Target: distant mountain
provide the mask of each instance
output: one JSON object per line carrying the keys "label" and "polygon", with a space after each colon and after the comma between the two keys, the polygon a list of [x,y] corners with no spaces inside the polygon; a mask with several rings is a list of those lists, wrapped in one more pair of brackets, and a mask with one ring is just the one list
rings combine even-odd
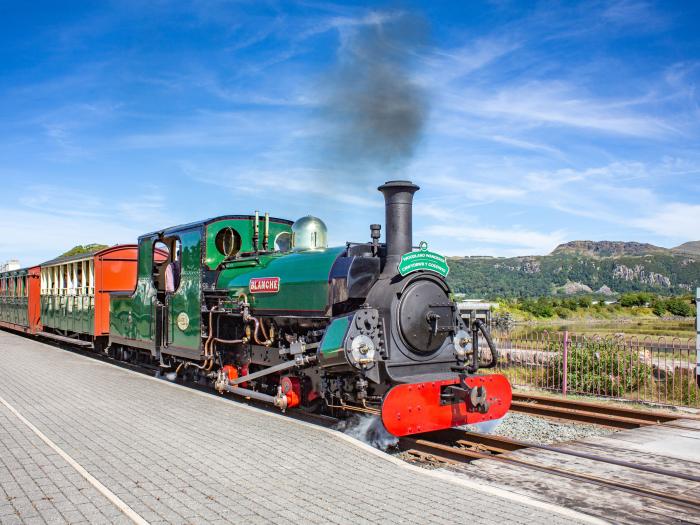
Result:
{"label": "distant mountain", "polygon": [[696,255],[700,256],[700,241],[690,241],[671,249],[672,252],[681,254],[692,255]]}
{"label": "distant mountain", "polygon": [[567,243],[558,245],[550,255],[561,254],[568,254],[585,255],[595,257],[610,257],[628,255],[638,256],[651,254],[668,253],[668,249],[645,243],[616,241],[572,241]]}
{"label": "distant mountain", "polygon": [[676,294],[689,293],[700,285],[700,241],[687,243],[672,249],[634,242],[600,241],[573,241],[559,246],[549,255],[506,258],[466,257],[449,257],[450,272],[447,278],[453,290],[472,296],[492,298],[499,297],[530,297],[556,294],[597,293],[607,295],[632,291],[650,291],[663,294]]}

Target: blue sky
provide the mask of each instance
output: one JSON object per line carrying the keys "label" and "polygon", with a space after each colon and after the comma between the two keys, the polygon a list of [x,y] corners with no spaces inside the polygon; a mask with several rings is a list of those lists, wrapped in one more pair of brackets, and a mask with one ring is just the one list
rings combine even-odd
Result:
{"label": "blue sky", "polygon": [[[547,253],[559,243],[575,239],[637,240],[670,247],[700,237],[700,31],[700,2],[467,2],[366,4],[163,0],[150,2],[3,2],[0,8],[0,261],[17,257],[25,264],[38,263],[80,242],[133,242],[140,233],[219,214],[268,210],[274,215],[292,219],[310,213],[326,220],[332,243],[369,239],[368,224],[383,221],[382,199],[375,186],[390,178],[410,178],[423,187],[416,197],[413,241],[428,240],[433,250],[449,254],[525,255]],[[407,153],[385,159],[356,160],[359,145],[373,146],[372,136],[340,155],[331,154],[354,110],[328,95],[329,85],[361,81],[342,70],[362,49],[366,35],[388,34],[407,19],[419,21],[420,30],[391,53],[423,104],[420,124]]]}

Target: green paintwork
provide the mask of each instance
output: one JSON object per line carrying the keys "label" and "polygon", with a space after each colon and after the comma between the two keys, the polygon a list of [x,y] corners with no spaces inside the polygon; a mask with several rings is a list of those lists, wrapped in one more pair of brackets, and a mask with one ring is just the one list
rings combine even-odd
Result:
{"label": "green paintwork", "polygon": [[[201,342],[201,250],[202,228],[198,228],[187,231],[171,234],[179,237],[182,244],[182,265],[180,285],[176,291],[168,297],[168,312],[170,324],[169,329],[169,344],[182,348],[199,349]],[[177,327],[177,316],[184,312],[189,317],[189,323],[184,331]]]}
{"label": "green paintwork", "polygon": [[[9,296],[9,288],[8,295],[0,295],[0,321],[22,326],[28,326],[28,298],[24,295],[24,291],[20,297]],[[29,272],[25,269],[21,269],[8,272],[0,273],[0,279],[5,279],[8,285],[7,280],[19,277],[27,277]]]}
{"label": "green paintwork", "polygon": [[[223,228],[232,227],[241,237],[240,254],[253,251],[254,218],[250,216],[224,217],[172,228],[142,236],[139,240],[138,265],[136,290],[131,294],[112,294],[110,304],[110,333],[116,337],[142,342],[147,347],[155,342],[155,315],[157,291],[153,281],[153,248],[161,233],[165,238],[178,237],[182,245],[181,276],[179,289],[166,297],[168,309],[168,345],[182,349],[201,350],[202,271],[218,269],[224,263],[228,268],[223,270],[219,279],[220,287],[226,288],[229,282],[238,278],[244,279],[244,286],[234,285],[233,296],[248,292],[248,278],[241,277],[252,272],[262,273],[270,266],[277,272],[292,275],[299,272],[299,267],[306,267],[301,276],[289,280],[290,290],[296,289],[308,294],[308,304],[324,311],[328,293],[328,273],[336,255],[329,253],[304,258],[305,263],[298,263],[291,268],[287,262],[274,262],[285,258],[285,254],[278,253],[247,257],[225,262],[225,257],[216,248],[216,236]],[[275,237],[283,232],[291,232],[291,225],[273,218],[270,222],[270,247],[274,246]],[[264,218],[260,218],[259,243],[261,248],[264,229]],[[178,317],[188,320],[184,325],[178,326]],[[257,297],[252,300],[257,305]],[[323,287],[317,286],[322,281]]]}
{"label": "green paintwork", "polygon": [[153,341],[153,333],[154,303],[156,295],[156,290],[152,282],[153,247],[156,235],[139,238],[138,253],[137,281],[134,293],[130,295],[112,295],[110,299],[110,334],[125,338],[147,342]]}
{"label": "green paintwork", "polygon": [[344,347],[344,342],[351,316],[345,316],[333,320],[326,331],[320,345],[320,352],[323,354],[327,354],[336,352]]}
{"label": "green paintwork", "polygon": [[[165,237],[178,237],[182,244],[181,280],[179,288],[167,298],[169,345],[196,350],[200,348],[201,340],[201,257],[202,224],[178,230],[173,228],[165,231]],[[135,292],[130,295],[112,295],[110,303],[110,333],[116,336],[144,342],[153,342],[155,338],[155,307],[157,292],[152,280],[153,262],[153,249],[158,237],[156,233],[139,238],[137,282]],[[177,318],[183,311],[188,315],[189,323],[184,331],[177,327]]]}
{"label": "green paintwork", "polygon": [[[257,264],[255,258],[233,261],[220,273],[216,288],[229,290],[230,296],[235,297],[243,293],[247,294],[253,308],[261,310],[296,311],[315,312],[319,315],[326,315],[328,306],[330,271],[336,259],[344,252],[345,246],[325,249],[291,253],[280,253],[259,256]],[[249,294],[249,280],[260,277],[280,277],[280,292]]]}
{"label": "green paintwork", "polygon": [[[226,257],[216,248],[216,236],[223,228],[230,227],[240,235],[241,239],[241,244],[240,253],[250,252],[254,251],[253,243],[254,225],[254,219],[246,218],[240,218],[234,219],[228,218],[226,219],[216,220],[208,224],[206,228],[206,250],[204,263],[209,270],[216,270]],[[271,219],[269,229],[269,247],[273,250],[275,238],[281,233],[286,232],[291,234],[291,225],[284,223],[280,223]],[[264,218],[260,218],[258,247],[262,249],[264,225]]]}
{"label": "green paintwork", "polygon": [[420,242],[420,251],[410,252],[403,255],[398,266],[399,273],[403,276],[416,271],[432,271],[444,277],[448,275],[449,271],[449,267],[444,256],[427,250],[427,243]]}
{"label": "green paintwork", "polygon": [[64,295],[60,296],[41,296],[41,323],[45,327],[71,332],[79,333],[94,334],[94,297],[90,296]]}

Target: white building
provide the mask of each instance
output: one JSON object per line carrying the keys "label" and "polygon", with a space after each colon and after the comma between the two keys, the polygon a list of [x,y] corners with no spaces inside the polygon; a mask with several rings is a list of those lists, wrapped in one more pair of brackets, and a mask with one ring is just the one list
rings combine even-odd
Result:
{"label": "white building", "polygon": [[19,260],[15,259],[11,259],[13,260],[9,260],[2,264],[0,264],[0,272],[14,271],[20,268],[20,265]]}

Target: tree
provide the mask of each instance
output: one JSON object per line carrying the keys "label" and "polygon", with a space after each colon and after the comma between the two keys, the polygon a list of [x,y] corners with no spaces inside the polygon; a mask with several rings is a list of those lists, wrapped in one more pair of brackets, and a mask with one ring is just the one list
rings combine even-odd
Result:
{"label": "tree", "polygon": [[578,298],[578,303],[581,308],[590,308],[592,304],[592,299],[588,296],[582,296]]}
{"label": "tree", "polygon": [[693,309],[690,303],[686,302],[681,298],[675,297],[667,300],[665,305],[667,310],[672,314],[678,316],[685,317],[689,317],[693,315]]}
{"label": "tree", "polygon": [[657,297],[651,305],[653,313],[658,316],[661,317],[665,314],[666,310],[666,308],[665,301]]}
{"label": "tree", "polygon": [[643,297],[640,297],[640,294],[636,293],[626,293],[621,295],[619,302],[621,306],[625,307],[644,306],[645,302]]}
{"label": "tree", "polygon": [[82,245],[77,245],[72,248],[59,256],[60,257],[65,257],[87,253],[92,253],[104,249],[108,247],[108,245],[101,244],[95,243],[90,244]]}

